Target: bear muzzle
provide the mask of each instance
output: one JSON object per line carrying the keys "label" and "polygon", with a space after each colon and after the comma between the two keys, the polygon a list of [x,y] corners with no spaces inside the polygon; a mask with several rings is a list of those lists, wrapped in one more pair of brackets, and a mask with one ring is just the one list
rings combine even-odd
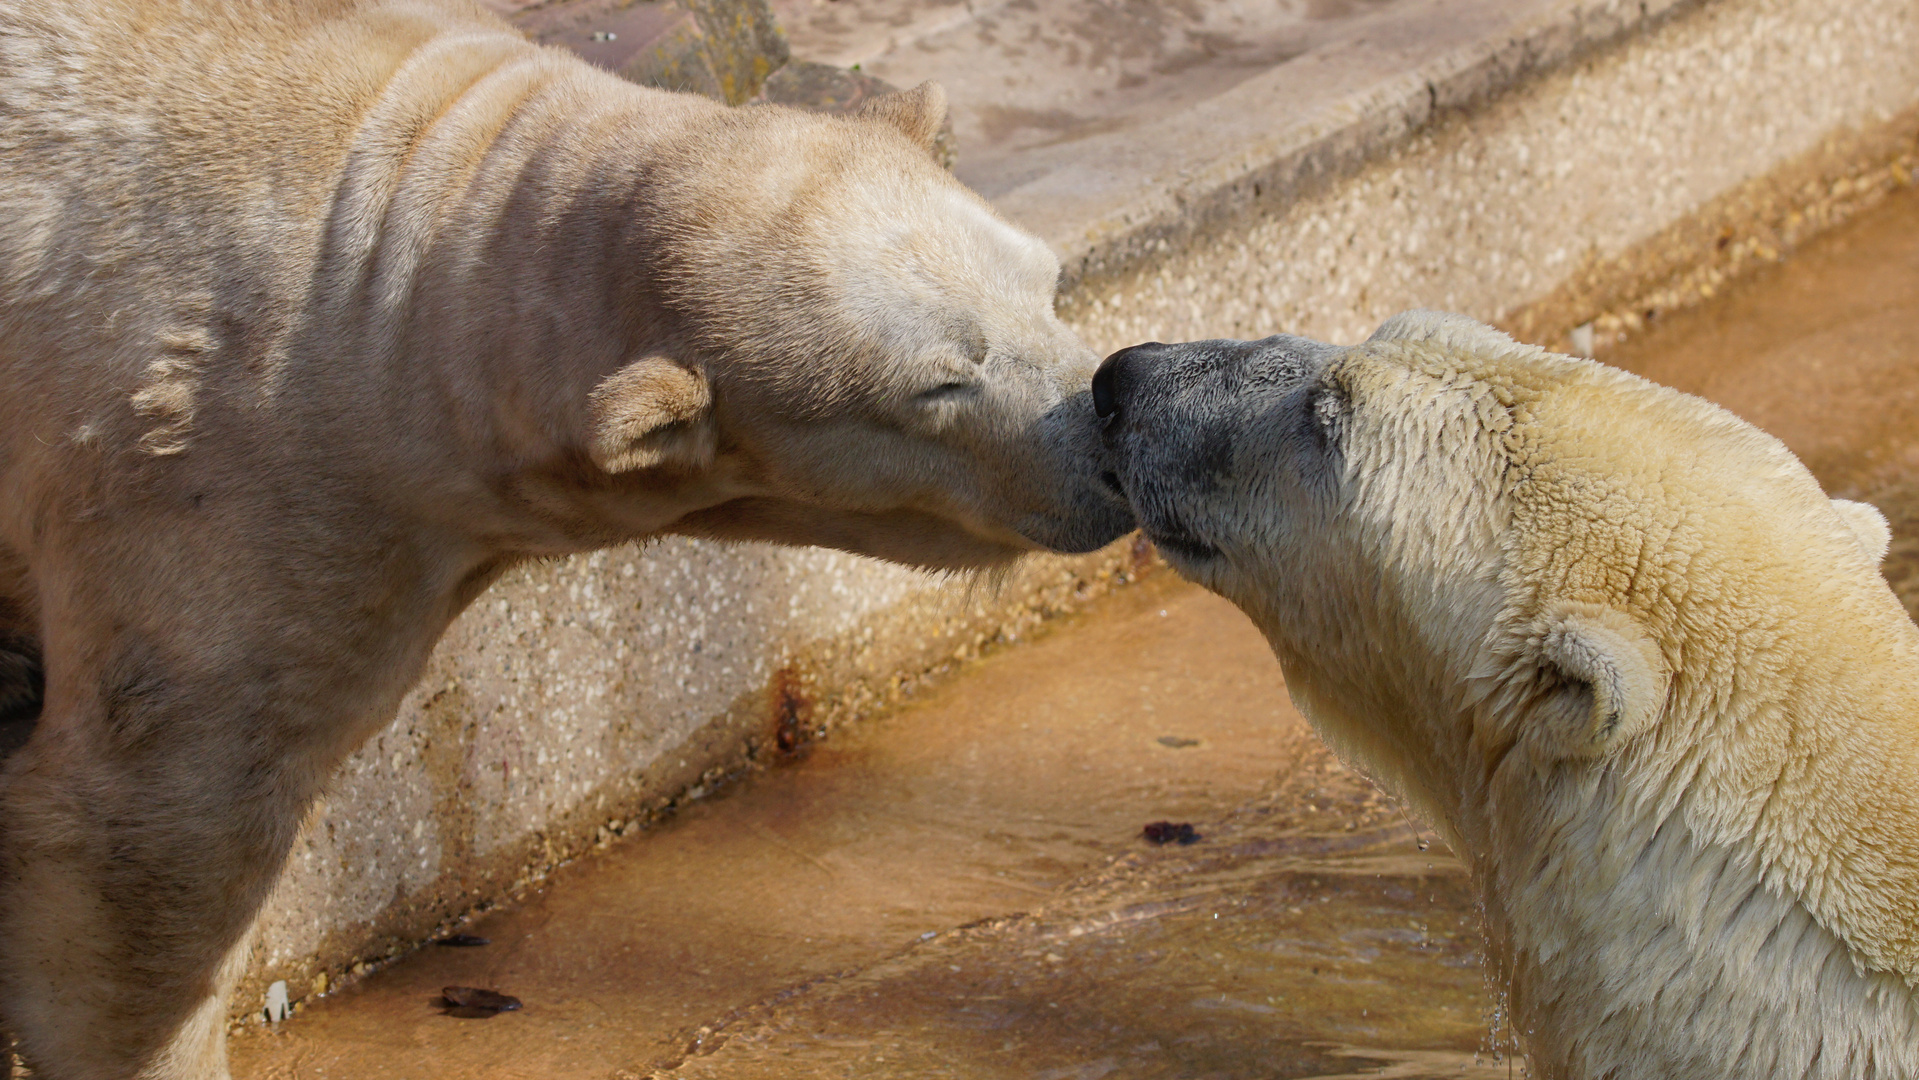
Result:
{"label": "bear muzzle", "polygon": [[[1151,342],[1119,350],[1105,359],[1092,380],[1093,400],[1108,458],[1107,482],[1125,493],[1147,535],[1177,561],[1195,564],[1219,557],[1219,547],[1208,539],[1206,525],[1218,500],[1232,500],[1243,438],[1256,429],[1267,440],[1275,424],[1288,431],[1302,428],[1309,418],[1304,404],[1338,347],[1278,334],[1258,341],[1210,340],[1171,344]],[[1280,437],[1282,448],[1296,441]]]}

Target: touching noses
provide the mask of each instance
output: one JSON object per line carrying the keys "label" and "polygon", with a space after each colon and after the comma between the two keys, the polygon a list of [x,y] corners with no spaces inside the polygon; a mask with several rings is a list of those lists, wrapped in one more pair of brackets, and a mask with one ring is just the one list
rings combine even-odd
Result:
{"label": "touching noses", "polygon": [[1142,365],[1150,363],[1166,347],[1161,343],[1153,342],[1130,347],[1117,351],[1106,358],[1095,373],[1092,383],[1093,402],[1096,414],[1108,430],[1121,410],[1122,404],[1136,386]]}

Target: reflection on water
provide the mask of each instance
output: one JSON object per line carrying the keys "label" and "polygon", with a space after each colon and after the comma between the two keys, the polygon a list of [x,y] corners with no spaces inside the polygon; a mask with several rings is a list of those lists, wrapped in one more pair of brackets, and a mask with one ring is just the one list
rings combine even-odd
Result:
{"label": "reflection on water", "polygon": [[[800,1076],[1006,1078],[1262,1078],[1384,1075],[1407,1077],[1508,1076],[1508,1064],[1485,1055],[1487,1006],[1477,955],[1478,935],[1463,874],[1453,860],[1417,850],[1401,825],[1315,838],[1245,822],[1203,854],[1137,862],[1110,880],[1082,885],[1039,912],[952,932],[880,964],[765,1008],[705,1036],[689,1058],[660,1075],[735,1080]],[[1301,841],[1302,854],[1285,855],[1286,841]]]}

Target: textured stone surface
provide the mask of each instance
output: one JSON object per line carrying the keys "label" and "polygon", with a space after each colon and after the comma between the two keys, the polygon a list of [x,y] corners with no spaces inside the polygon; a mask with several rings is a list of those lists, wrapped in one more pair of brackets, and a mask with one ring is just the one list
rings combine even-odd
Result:
{"label": "textured stone surface", "polygon": [[[960,175],[1059,244],[1073,277],[1126,263],[1159,240],[1179,238],[1240,211],[1285,204],[1370,157],[1447,109],[1468,107],[1531,72],[1546,70],[1663,21],[1693,0],[1359,0],[1243,4],[1217,0],[1170,4],[1147,0],[1027,0],[975,6],[979,14],[946,29],[900,38],[863,61],[862,69],[901,84],[935,77],[957,101],[957,135],[970,149]],[[788,17],[801,56],[832,42],[816,22]],[[839,17],[839,0],[814,7]]]}
{"label": "textured stone surface", "polygon": [[790,57],[787,40],[766,0],[562,0],[558,3],[524,4],[517,0],[496,0],[491,6],[538,41],[570,49],[596,64],[641,84],[701,94],[738,105],[756,96],[768,77]]}
{"label": "textured stone surface", "polygon": [[[1725,0],[1694,6],[1403,0],[1359,10],[1340,36],[1149,122],[1006,155],[968,139],[966,84],[948,80],[974,180],[1067,255],[1072,278],[1062,309],[1095,346],[1288,330],[1350,341],[1396,310],[1423,305],[1532,321],[1540,334],[1604,311],[1614,296],[1592,276],[1646,254],[1642,284],[1614,291],[1630,296],[1713,263],[1683,240],[1724,201],[1780,175],[1823,179],[1775,184],[1779,215],[1841,213],[1912,177],[1903,160],[1919,98],[1919,12],[1910,0],[1856,0],[1842,14],[1825,0]],[[1124,544],[1090,560],[1037,560],[1001,584],[959,584],[828,552],[667,542],[518,570],[460,619],[393,725],[350,761],[295,854],[263,925],[252,973],[235,1005],[249,1010],[271,978],[308,988],[413,945],[466,910],[507,899],[559,863],[720,781],[752,756],[892,699],[904,681],[1025,629],[1122,579],[1136,554]],[[865,66],[899,84],[944,75],[926,58],[899,71],[878,62]],[[975,54],[971,75],[990,80],[996,60]]]}
{"label": "textured stone surface", "polygon": [[682,0],[694,14],[705,36],[705,57],[719,83],[721,99],[737,106],[756,97],[767,78],[790,58],[788,42],[765,0]]}
{"label": "textured stone surface", "polygon": [[[1919,9],[1908,0],[1862,0],[1836,20],[1825,0],[1724,0],[1679,15],[1618,47],[1582,52],[1561,44],[1571,61],[1493,98],[1494,46],[1465,50],[1350,99],[1344,112],[1299,119],[1297,140],[1282,133],[1234,158],[1222,154],[1193,164],[1192,175],[1134,191],[1125,213],[1109,213],[1102,198],[1078,221],[1066,221],[1061,197],[1028,217],[1057,246],[1082,253],[1066,309],[1098,348],[1139,341],[1294,332],[1336,341],[1356,341],[1389,315],[1411,307],[1445,308],[1500,322],[1594,267],[1617,258],[1705,211],[1724,194],[1778,172],[1801,169],[1827,140],[1852,138],[1881,156],[1910,141],[1919,94]],[[1485,103],[1472,108],[1403,110],[1440,85]],[[1030,184],[999,200],[1017,219],[1038,195]],[[1343,179],[1306,179],[1342,162],[1365,162]],[[1172,153],[1184,134],[1127,154]],[[1300,147],[1260,159],[1254,152],[1296,144]],[[1192,207],[1191,223],[1175,219],[1180,206]],[[1350,121],[1345,133],[1332,128],[1335,115]]]}

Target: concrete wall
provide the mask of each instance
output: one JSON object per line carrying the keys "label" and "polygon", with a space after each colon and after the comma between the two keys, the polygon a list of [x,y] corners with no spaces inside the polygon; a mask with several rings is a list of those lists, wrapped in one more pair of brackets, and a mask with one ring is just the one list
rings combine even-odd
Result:
{"label": "concrete wall", "polygon": [[[1911,183],[1909,162],[1919,128],[1919,5],[1909,0],[1723,0],[1683,6],[1626,38],[1585,48],[1546,24],[1432,61],[1297,120],[1313,134],[1259,156],[1213,165],[1214,185],[1190,190],[1176,173],[1073,237],[1082,274],[1064,308],[1098,348],[1138,341],[1293,332],[1338,341],[1357,341],[1388,316],[1413,306],[1442,308],[1512,325],[1536,339],[1564,346],[1563,331],[1708,264],[1732,261],[1716,244],[1721,227],[1735,227],[1738,250],[1774,224],[1772,254],[1891,184]],[[1285,115],[1284,84],[1249,84],[1213,109],[1223,115]],[[1552,42],[1563,61],[1498,93],[1507,72],[1545,48]],[[1565,19],[1591,26],[1590,9],[1637,6],[1566,4]],[[1707,245],[1673,245],[1711,220]],[[1461,106],[1435,108],[1443,87]],[[1151,148],[1135,145],[1127,157],[1151,157]],[[1349,130],[1377,132],[1370,141],[1350,137]],[[1168,208],[1192,206],[1185,219]]]}
{"label": "concrete wall", "polygon": [[1003,579],[949,580],[835,551],[666,540],[520,568],[499,582],[455,623],[393,723],[346,762],[326,802],[317,808],[260,923],[253,966],[235,1005],[245,1013],[271,980],[287,979],[295,999],[415,945],[470,913],[520,894],[559,863],[645,824],[681,802],[704,797],[746,768],[776,760],[837,724],[911,695],[916,685],[1139,573],[1149,553],[1127,540],[1092,558],[1032,558]]}
{"label": "concrete wall", "polygon": [[[1618,334],[1647,295],[1676,304],[1747,262],[1776,257],[1800,234],[1911,178],[1919,119],[1919,6],[1911,0],[1721,0],[1696,5],[1542,4],[1529,24],[1430,58],[1426,68],[1392,70],[1309,116],[1290,113],[1285,79],[1254,80],[1182,122],[1189,132],[1211,115],[1273,118],[1258,146],[1226,147],[1203,169],[1139,173],[1130,197],[1108,197],[1075,218],[1068,191],[1010,190],[1001,201],[1069,256],[1073,280],[1061,308],[1094,345],[1289,331],[1351,341],[1406,306],[1439,306],[1505,321],[1545,340],[1598,315]],[[581,853],[822,728],[910,692],[916,679],[1129,578],[1145,555],[1128,541],[1086,560],[1036,559],[1003,583],[969,586],[830,552],[668,541],[517,570],[460,618],[393,725],[352,758],[310,826],[262,923],[252,972],[235,1005],[250,1010],[265,982],[285,977],[297,999],[423,939],[466,912],[510,898],[562,859]],[[1107,152],[1172,162],[1193,143],[1173,126]]]}

